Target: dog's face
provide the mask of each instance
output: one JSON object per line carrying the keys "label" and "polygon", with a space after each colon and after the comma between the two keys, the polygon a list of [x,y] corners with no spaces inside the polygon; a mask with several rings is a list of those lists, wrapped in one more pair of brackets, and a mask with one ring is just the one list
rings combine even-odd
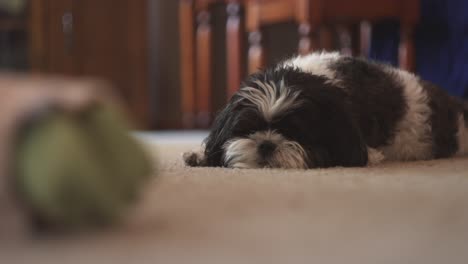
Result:
{"label": "dog's face", "polygon": [[367,164],[367,150],[354,121],[347,111],[344,93],[341,89],[329,84],[325,78],[308,74],[292,68],[269,70],[253,75],[243,84],[241,89],[232,98],[224,110],[217,116],[209,136],[205,141],[204,166],[219,166],[237,168],[292,168],[303,169],[317,167],[340,166],[358,166]]}

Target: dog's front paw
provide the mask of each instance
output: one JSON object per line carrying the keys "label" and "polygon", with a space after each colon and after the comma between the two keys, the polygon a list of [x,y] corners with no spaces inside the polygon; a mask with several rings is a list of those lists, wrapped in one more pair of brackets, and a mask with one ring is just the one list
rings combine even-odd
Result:
{"label": "dog's front paw", "polygon": [[376,149],[368,147],[367,152],[368,150],[368,166],[376,165],[384,161],[385,157],[382,152]]}
{"label": "dog's front paw", "polygon": [[185,163],[186,166],[195,167],[203,166],[204,158],[203,158],[204,156],[202,152],[186,152],[184,153],[183,154],[183,159]]}

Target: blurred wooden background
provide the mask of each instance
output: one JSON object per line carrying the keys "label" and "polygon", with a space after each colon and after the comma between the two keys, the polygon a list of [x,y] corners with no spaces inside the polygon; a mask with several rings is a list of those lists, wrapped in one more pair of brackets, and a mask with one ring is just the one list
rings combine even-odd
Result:
{"label": "blurred wooden background", "polygon": [[[273,43],[290,43],[296,46],[293,52],[283,50],[282,57],[289,56],[293,53],[304,55],[316,50],[337,50],[346,55],[368,57],[370,44],[371,23],[387,19],[399,20],[401,29],[399,47],[399,66],[407,70],[414,70],[414,55],[413,32],[419,17],[419,0],[276,0],[179,0],[179,15],[181,59],[181,73],[182,125],[187,128],[208,128],[218,108],[217,102],[226,101],[239,87],[240,82],[245,76],[274,63],[276,59],[271,59],[268,44]],[[225,26],[225,54],[215,54],[217,29],[213,27],[221,21],[216,21],[216,5],[224,5],[227,18],[222,22]],[[293,23],[293,27],[288,30],[296,35],[292,36],[279,30],[275,31],[272,39],[268,39],[266,28],[284,23]],[[223,69],[226,74],[225,83],[220,85],[215,83],[214,78],[219,74],[215,70]],[[226,57],[225,67],[219,67],[213,61],[220,56]],[[214,93],[225,89],[224,98]]]}
{"label": "blurred wooden background", "polygon": [[[251,69],[272,64],[299,52],[303,53],[320,48],[337,49],[346,54],[363,55],[368,47],[362,39],[362,20],[393,17],[404,19],[403,42],[411,46],[411,29],[418,16],[417,0],[387,0],[383,1],[361,0],[202,0],[155,1],[151,0],[30,0],[27,9],[12,26],[5,28],[10,18],[0,15],[0,31],[23,32],[27,35],[22,41],[27,53],[27,66],[19,69],[40,73],[65,74],[75,76],[94,76],[103,78],[113,83],[127,104],[128,111],[140,129],[156,129],[207,128],[215,114],[237,88],[239,82]],[[352,25],[346,26],[342,21],[329,28],[329,21],[333,14],[344,17],[354,14],[349,12],[357,12]],[[324,7],[321,13],[310,7],[314,4]],[[413,50],[406,48],[410,56]],[[410,68],[411,60],[405,63]],[[407,17],[404,10],[410,10]],[[370,19],[368,14],[376,14]]]}
{"label": "blurred wooden background", "polygon": [[148,48],[147,10],[146,1],[108,0],[31,0],[30,5],[30,61],[32,71],[77,76],[95,76],[106,79],[113,83],[122,97],[127,102],[129,111],[139,126],[144,127],[150,123],[148,79],[148,62],[147,58]]}

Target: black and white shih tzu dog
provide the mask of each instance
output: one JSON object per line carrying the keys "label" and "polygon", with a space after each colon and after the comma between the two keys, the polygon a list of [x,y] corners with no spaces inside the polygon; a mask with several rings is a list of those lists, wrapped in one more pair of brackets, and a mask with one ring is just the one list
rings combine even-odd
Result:
{"label": "black and white shih tzu dog", "polygon": [[204,142],[204,151],[184,153],[185,163],[190,166],[199,166],[241,168],[291,168],[302,169],[338,166],[363,166],[379,163],[384,160],[391,161],[423,160],[468,154],[468,107],[431,83],[422,80],[410,73],[390,66],[357,58],[342,56],[337,53],[313,53],[285,61],[274,67],[254,74],[247,79],[214,121],[211,132]]}

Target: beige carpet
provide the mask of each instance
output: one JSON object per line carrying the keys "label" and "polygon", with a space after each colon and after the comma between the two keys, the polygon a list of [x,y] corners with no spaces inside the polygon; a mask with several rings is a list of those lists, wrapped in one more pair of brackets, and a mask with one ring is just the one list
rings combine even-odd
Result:
{"label": "beige carpet", "polygon": [[7,243],[0,244],[0,263],[288,263],[468,263],[468,159],[457,159],[407,163],[385,164],[370,168],[345,169],[341,168],[300,171],[266,170],[247,170],[184,168],[180,156],[182,152],[195,147],[193,141],[180,144],[172,142],[150,147],[154,153],[156,148],[160,162],[158,176],[146,189],[142,201],[129,215],[122,225],[102,232],[58,239],[17,241],[13,238]]}

